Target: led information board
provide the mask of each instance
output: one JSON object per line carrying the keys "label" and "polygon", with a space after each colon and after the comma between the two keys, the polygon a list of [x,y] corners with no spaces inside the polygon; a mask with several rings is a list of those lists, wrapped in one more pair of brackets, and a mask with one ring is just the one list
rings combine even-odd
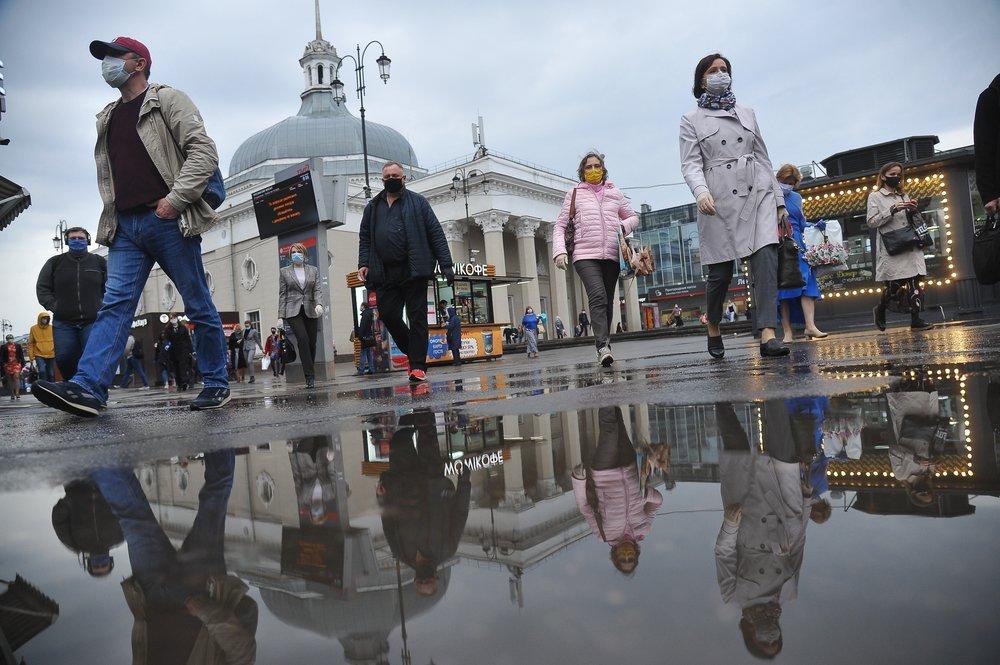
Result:
{"label": "led information board", "polygon": [[319,224],[319,218],[311,171],[305,171],[252,194],[252,200],[260,237],[265,238]]}

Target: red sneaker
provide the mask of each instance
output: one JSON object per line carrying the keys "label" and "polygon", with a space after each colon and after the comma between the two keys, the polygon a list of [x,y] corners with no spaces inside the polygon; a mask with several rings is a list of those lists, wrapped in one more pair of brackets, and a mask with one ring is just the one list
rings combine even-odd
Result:
{"label": "red sneaker", "polygon": [[426,381],[426,371],[418,369],[414,369],[409,372],[409,380],[414,383]]}

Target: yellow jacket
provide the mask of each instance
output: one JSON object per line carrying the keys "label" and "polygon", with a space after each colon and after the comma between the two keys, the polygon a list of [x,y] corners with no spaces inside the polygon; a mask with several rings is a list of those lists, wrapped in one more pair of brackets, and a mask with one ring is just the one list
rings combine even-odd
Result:
{"label": "yellow jacket", "polygon": [[[29,358],[33,360],[35,357],[48,358],[54,358],[55,353],[54,349],[53,328],[51,322],[51,316],[48,312],[40,312],[37,318],[38,323],[30,328],[28,346],[28,352]],[[43,317],[48,318],[50,321],[49,325],[42,325],[41,320]]]}

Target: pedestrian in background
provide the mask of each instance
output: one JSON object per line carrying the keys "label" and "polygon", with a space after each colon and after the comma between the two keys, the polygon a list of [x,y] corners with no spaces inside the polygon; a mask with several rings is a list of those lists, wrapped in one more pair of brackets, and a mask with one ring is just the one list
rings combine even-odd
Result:
{"label": "pedestrian in background", "polygon": [[265,342],[263,353],[269,358],[270,366],[273,377],[277,379],[281,371],[281,349],[280,338],[276,327],[272,327],[269,336]]}
{"label": "pedestrian in background", "polygon": [[979,96],[975,113],[974,128],[974,143],[976,182],[984,207],[989,215],[996,215],[1000,210],[1000,75],[996,76],[990,84]]}
{"label": "pedestrian in background", "polygon": [[[426,362],[428,338],[427,317],[427,282],[435,276],[435,263],[450,286],[454,285],[453,260],[443,231],[430,205],[424,197],[405,188],[406,177],[399,162],[387,162],[382,169],[383,190],[366,205],[360,226],[358,276],[376,295],[380,318],[389,331],[400,350],[408,356],[410,382],[426,381]],[[405,306],[408,323],[403,322],[402,314]]]}
{"label": "pedestrian in background", "polygon": [[32,326],[29,332],[28,349],[29,361],[35,364],[40,378],[49,381],[54,381],[55,375],[55,350],[53,328],[50,324],[51,318],[48,312],[42,312],[38,315],[36,325]]}
{"label": "pedestrian in background", "polygon": [[250,377],[248,383],[252,384],[255,383],[255,358],[257,350],[260,346],[260,339],[259,334],[250,321],[246,320],[244,329],[242,351],[245,357],[245,363]]}
{"label": "pedestrian in background", "polygon": [[[808,264],[804,257],[806,250],[803,234],[807,224],[802,207],[802,197],[795,190],[802,179],[799,169],[792,164],[783,164],[776,174],[788,214],[793,238],[799,248],[799,266],[805,286],[791,289],[782,289],[778,291],[778,300],[781,311],[781,320],[783,331],[783,343],[788,344],[794,340],[793,323],[804,324],[804,333],[809,339],[818,338],[826,338],[828,334],[819,330],[815,323],[815,302],[821,295],[815,267]],[[820,221],[813,225],[821,231],[825,231],[825,222]]]}
{"label": "pedestrian in background", "polygon": [[923,306],[923,291],[921,280],[927,273],[923,249],[915,245],[891,256],[886,249],[883,237],[884,233],[908,227],[909,223],[908,214],[918,209],[917,203],[909,198],[903,187],[903,166],[898,162],[890,162],[881,167],[876,178],[876,190],[869,193],[867,205],[867,225],[876,232],[875,280],[883,283],[883,293],[880,301],[873,310],[875,326],[881,331],[885,331],[887,310],[890,302],[895,301],[911,315],[911,330],[926,330],[934,326],[922,320],[920,316]]}
{"label": "pedestrian in background", "polygon": [[[737,104],[731,85],[732,68],[728,59],[716,52],[703,58],[695,67],[693,91],[698,106],[682,117],[680,127],[680,156],[683,176],[697,202],[701,260],[709,269],[706,282],[708,351],[713,358],[723,358],[725,351],[719,324],[722,318],[722,306],[732,280],[736,259],[748,259],[751,296],[754,303],[775,303],[777,298],[778,226],[787,222],[788,214],[753,109]],[[760,335],[761,356],[788,356],[789,348],[776,339],[777,307],[766,306],[757,310],[756,327]]]}
{"label": "pedestrian in background", "polygon": [[447,324],[447,339],[449,350],[451,351],[454,365],[462,365],[461,354],[462,339],[461,322],[455,307],[452,306],[447,308],[448,319]]}
{"label": "pedestrian in background", "polygon": [[243,350],[243,335],[241,329],[237,328],[230,333],[227,344],[229,349],[230,361],[232,368],[232,374],[237,382],[242,383],[245,377],[246,359]]}
{"label": "pedestrian in background", "polygon": [[171,383],[169,352],[169,343],[166,338],[166,329],[164,328],[159,335],[157,341],[154,345],[156,366],[160,376],[164,389],[168,391]]}
{"label": "pedestrian in background", "polygon": [[586,310],[582,310],[578,316],[578,323],[580,332],[578,336],[586,336],[589,334],[590,320],[587,314]]}
{"label": "pedestrian in background", "polygon": [[677,327],[682,327],[684,324],[683,315],[683,311],[679,304],[675,304],[675,305],[672,311],[672,317],[673,325]]}
{"label": "pedestrian in background", "polygon": [[[133,38],[119,37],[112,42],[91,41],[90,54],[102,62],[102,74],[106,83],[117,90],[121,96],[98,114],[95,159],[103,206],[96,241],[108,246],[109,277],[106,295],[74,378],[61,383],[38,381],[34,394],[46,405],[80,416],[96,416],[103,407],[144,286],[154,263],[159,264],[172,280],[185,305],[186,315],[195,324],[197,355],[206,386],[189,406],[193,410],[221,408],[230,398],[225,367],[225,341],[220,317],[213,303],[203,267],[200,235],[218,221],[213,208],[205,198],[206,190],[217,179],[218,157],[214,142],[207,135],[200,112],[187,95],[168,86],[148,83],[152,59],[147,47]],[[225,193],[220,186],[221,196],[212,197],[217,207]]]}
{"label": "pedestrian in background", "polygon": [[525,338],[527,355],[530,358],[538,358],[538,338],[537,340],[539,318],[534,312],[532,307],[528,306],[526,309],[521,323]]}
{"label": "pedestrian in background", "polygon": [[359,340],[360,351],[359,364],[359,374],[371,375],[377,372],[375,354],[377,343],[375,331],[375,314],[372,308],[368,306],[367,302],[362,302],[361,307],[361,313],[357,336]]}
{"label": "pedestrian in background", "polygon": [[6,342],[3,348],[2,361],[3,371],[11,401],[19,400],[21,391],[21,371],[26,363],[23,347],[14,341],[14,336],[9,334],[6,337]]}
{"label": "pedestrian in background", "polygon": [[90,233],[82,227],[73,227],[64,231],[64,240],[69,248],[67,252],[50,257],[40,270],[36,285],[36,297],[42,306],[53,313],[52,324],[56,363],[64,381],[76,375],[79,360],[82,355],[103,300],[108,271],[106,259],[102,256],[88,252]]}
{"label": "pedestrian in background", "polygon": [[189,389],[190,383],[190,373],[189,368],[191,355],[193,347],[190,332],[186,324],[180,322],[178,314],[173,313],[170,317],[165,337],[169,345],[168,357],[172,374],[175,380],[175,385],[179,391],[185,391]]}
{"label": "pedestrian in background", "polygon": [[305,263],[306,247],[300,243],[295,243],[290,248],[291,265],[281,268],[279,275],[279,292],[278,315],[292,331],[306,382],[306,388],[315,387],[315,375],[314,364],[317,342],[317,322],[324,312],[319,270],[316,266]]}
{"label": "pedestrian in background", "polygon": [[557,339],[561,339],[565,337],[565,326],[561,318],[557,315],[555,320],[555,324]]}
{"label": "pedestrian in background", "polygon": [[149,385],[145,371],[143,366],[144,358],[143,344],[141,339],[136,339],[132,336],[129,336],[131,341],[126,370],[119,385],[123,388],[126,388],[131,380],[133,372],[139,377],[143,384],[142,390],[149,390]]}
{"label": "pedestrian in background", "polygon": [[[557,268],[565,270],[569,263],[565,234],[569,221],[573,222],[575,229],[575,245],[572,258],[574,268],[583,283],[587,296],[593,324],[598,363],[605,368],[614,363],[610,342],[611,326],[616,299],[615,294],[620,273],[620,250],[619,234],[629,235],[639,224],[639,218],[623,193],[609,180],[603,154],[591,150],[580,162],[577,171],[579,182],[565,197],[562,209],[556,221],[553,234],[553,258]],[[579,323],[586,328],[591,322],[582,311]]]}

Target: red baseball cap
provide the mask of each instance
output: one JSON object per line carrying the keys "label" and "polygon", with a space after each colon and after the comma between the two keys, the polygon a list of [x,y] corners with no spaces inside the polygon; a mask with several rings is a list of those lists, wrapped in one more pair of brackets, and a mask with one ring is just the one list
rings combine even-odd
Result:
{"label": "red baseball cap", "polygon": [[102,60],[108,55],[119,55],[130,52],[134,53],[147,60],[147,69],[151,67],[152,63],[149,51],[145,45],[139,41],[129,37],[120,36],[115,38],[112,42],[107,42],[95,40],[90,43],[89,49],[91,54],[97,59]]}

